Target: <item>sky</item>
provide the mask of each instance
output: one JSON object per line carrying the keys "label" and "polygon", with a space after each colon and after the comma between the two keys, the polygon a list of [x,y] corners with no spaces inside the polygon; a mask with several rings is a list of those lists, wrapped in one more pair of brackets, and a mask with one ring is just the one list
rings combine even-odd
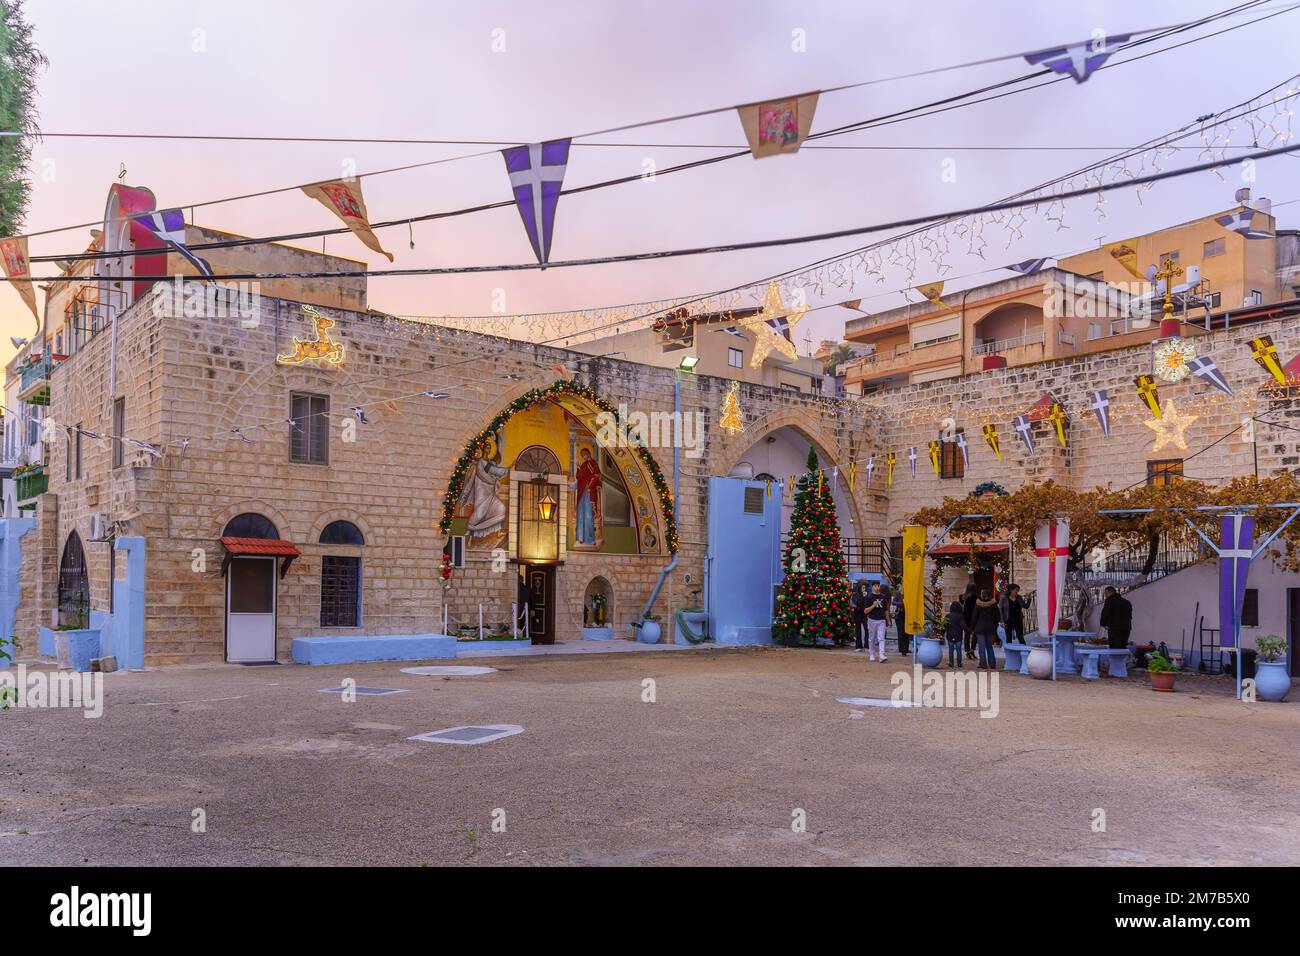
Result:
{"label": "sky", "polygon": [[[293,0],[27,0],[27,14],[50,65],[39,81],[40,127],[47,133],[143,133],[447,139],[523,143],[1049,47],[1091,36],[1171,25],[1226,8],[1229,0],[1024,3],[1020,0],[908,2],[835,3],[738,0],[582,3]],[[552,258],[567,259],[771,238],[848,228],[992,201],[1257,94],[1299,71],[1300,10],[1120,68],[914,121],[838,137],[827,142],[875,149],[811,149],[759,161],[746,158],[560,199]],[[107,189],[125,167],[125,183],[150,187],[164,208],[337,177],[351,164],[358,172],[494,150],[496,146],[235,142],[49,137],[34,146],[28,233],[102,218]],[[511,314],[584,308],[695,294],[746,283],[861,246],[867,239],[851,239],[658,261],[494,274],[370,279],[370,306],[400,315],[488,314],[503,301]],[[953,254],[949,290],[999,277],[951,278],[1032,257],[1067,254],[1230,207],[1239,181],[1230,169],[1225,183],[1210,171],[1109,197],[1100,221],[1089,198],[1071,202],[1064,230],[1034,214],[1019,239],[990,228],[986,260]],[[574,146],[564,184],[575,186],[721,153],[745,143],[736,114],[729,112],[596,138],[635,146]],[[510,198],[502,159],[490,154],[361,180],[372,220],[392,219]],[[379,232],[400,267],[526,262],[533,258],[516,210],[508,208],[414,226],[414,250],[405,226]],[[1028,72],[1024,61],[1009,61],[825,94],[818,105],[813,131],[884,114]],[[197,224],[252,236],[334,227],[338,221],[319,203],[295,191],[196,209]],[[907,271],[891,267],[884,278],[809,296],[813,305],[866,296],[862,308],[875,312],[902,304]],[[1255,196],[1300,201],[1300,157],[1284,156],[1259,164]],[[8,360],[8,335],[30,335],[35,324],[15,292],[0,290],[1,360]],[[808,316],[796,340],[839,337],[852,312],[826,308]],[[31,238],[31,255],[76,253],[90,238],[85,228]],[[325,250],[385,267],[388,263],[348,234],[326,239]],[[1300,225],[1299,202],[1277,209],[1281,229]],[[924,259],[914,281],[939,277]],[[1166,165],[1196,163],[1194,148]],[[1245,22],[1257,13],[1220,22],[1213,30]]]}

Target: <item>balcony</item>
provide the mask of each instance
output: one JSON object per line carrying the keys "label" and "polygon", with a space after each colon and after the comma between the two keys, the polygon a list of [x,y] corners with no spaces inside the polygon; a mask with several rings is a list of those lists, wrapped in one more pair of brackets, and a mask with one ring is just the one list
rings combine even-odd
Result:
{"label": "balcony", "polygon": [[998,340],[979,343],[972,350],[972,356],[977,357],[1006,353],[1015,349],[1031,345],[1040,345],[1044,343],[1045,339],[1044,331],[1040,328],[1028,332],[1020,336]]}
{"label": "balcony", "polygon": [[16,477],[16,498],[19,504],[37,498],[48,490],[48,475],[42,466],[39,471],[29,471]]}
{"label": "balcony", "polygon": [[[49,355],[20,368],[20,389],[18,399],[30,405],[49,406],[49,376],[54,363]],[[57,356],[58,360],[62,360],[63,356]]]}

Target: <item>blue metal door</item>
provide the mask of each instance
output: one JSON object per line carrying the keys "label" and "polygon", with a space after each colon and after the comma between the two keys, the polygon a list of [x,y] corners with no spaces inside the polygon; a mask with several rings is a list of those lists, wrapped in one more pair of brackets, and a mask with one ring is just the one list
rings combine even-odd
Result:
{"label": "blue metal door", "polygon": [[771,632],[775,587],[781,580],[780,541],[781,509],[781,488],[773,484],[769,496],[766,482],[712,476],[708,486],[706,574],[708,578],[709,633],[716,642],[726,644],[768,644],[772,642]]}

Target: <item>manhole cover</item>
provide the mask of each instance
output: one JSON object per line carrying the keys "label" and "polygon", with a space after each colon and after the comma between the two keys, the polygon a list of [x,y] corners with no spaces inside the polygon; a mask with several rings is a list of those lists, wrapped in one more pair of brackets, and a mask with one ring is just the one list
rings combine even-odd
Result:
{"label": "manhole cover", "polygon": [[524,732],[523,727],[516,725],[465,725],[426,733],[407,738],[414,741],[467,745],[481,744]]}
{"label": "manhole cover", "polygon": [[[380,696],[408,692],[408,689],[373,687],[363,687],[359,686],[351,689],[357,696]],[[336,693],[341,694],[350,689],[343,687],[320,689],[319,692],[324,693]]]}
{"label": "manhole cover", "polygon": [[882,699],[853,697],[838,697],[838,702],[855,706],[889,708],[909,708],[915,706],[913,702],[905,700]]}
{"label": "manhole cover", "polygon": [[420,676],[478,676],[496,672],[495,668],[484,666],[452,665],[440,665],[436,666],[420,666],[400,669],[402,673]]}

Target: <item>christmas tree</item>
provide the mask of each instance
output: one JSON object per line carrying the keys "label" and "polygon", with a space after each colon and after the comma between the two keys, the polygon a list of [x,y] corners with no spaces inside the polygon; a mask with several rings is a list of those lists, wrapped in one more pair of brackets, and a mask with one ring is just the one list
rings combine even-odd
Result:
{"label": "christmas tree", "polygon": [[739,382],[733,381],[724,396],[719,424],[722,429],[733,433],[737,433],[743,430],[743,415],[740,408],[738,397]]}
{"label": "christmas tree", "polygon": [[815,643],[818,638],[842,643],[852,639],[851,594],[844,563],[834,500],[830,483],[821,472],[815,449],[809,449],[807,474],[798,479],[789,535],[783,554],[784,580],[778,593],[773,630],[774,637],[786,643]]}

